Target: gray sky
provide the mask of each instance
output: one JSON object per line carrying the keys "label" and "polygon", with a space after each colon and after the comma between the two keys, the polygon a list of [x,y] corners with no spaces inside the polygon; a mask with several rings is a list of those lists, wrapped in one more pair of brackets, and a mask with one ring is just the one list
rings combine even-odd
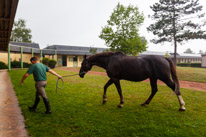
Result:
{"label": "gray sky", "polygon": [[[15,20],[22,18],[26,20],[26,26],[32,30],[32,41],[40,44],[40,48],[44,48],[48,45],[58,44],[59,45],[86,46],[97,47],[106,47],[104,41],[98,37],[101,31],[102,27],[106,25],[109,18],[113,10],[116,6],[118,2],[126,6],[130,4],[134,5],[139,7],[139,11],[144,13],[145,19],[144,23],[140,29],[140,35],[144,36],[148,41],[148,51],[174,51],[174,47],[169,43],[160,44],[158,45],[150,43],[150,40],[155,37],[151,33],[147,32],[146,28],[150,25],[152,21],[148,19],[148,15],[152,15],[153,13],[150,7],[154,2],[158,2],[158,0],[19,0],[19,2]],[[201,50],[205,52],[206,50],[206,40],[194,40],[187,42],[183,45],[178,45],[178,52],[182,53],[188,48],[197,53]],[[203,5],[203,12],[206,13],[206,4],[204,0],[200,0],[200,4]]]}

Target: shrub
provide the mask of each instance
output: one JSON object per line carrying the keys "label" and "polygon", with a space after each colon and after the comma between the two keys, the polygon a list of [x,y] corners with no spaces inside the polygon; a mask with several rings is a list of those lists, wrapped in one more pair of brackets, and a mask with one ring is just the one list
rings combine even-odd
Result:
{"label": "shrub", "polygon": [[29,63],[23,62],[23,66],[24,68],[28,68],[33,64]]}
{"label": "shrub", "polygon": [[43,64],[48,65],[49,58],[43,58],[42,61]]}
{"label": "shrub", "polygon": [[53,69],[54,67],[55,69],[56,62],[57,64],[56,60],[50,59],[48,62],[48,66]]}
{"label": "shrub", "polygon": [[[21,62],[15,60],[11,62],[11,68],[21,68]],[[24,62],[23,63],[23,67],[25,68],[29,68],[32,64]]]}
{"label": "shrub", "polygon": [[11,68],[21,68],[21,62],[15,60],[11,62]]}
{"label": "shrub", "polygon": [[5,63],[0,61],[0,69],[7,69],[8,67]]}

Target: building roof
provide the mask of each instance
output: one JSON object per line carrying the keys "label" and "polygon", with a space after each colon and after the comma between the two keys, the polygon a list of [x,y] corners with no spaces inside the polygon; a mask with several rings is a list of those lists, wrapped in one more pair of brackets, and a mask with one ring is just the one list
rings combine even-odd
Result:
{"label": "building roof", "polygon": [[33,53],[40,53],[40,49],[39,44],[35,43],[30,43],[16,42],[11,42],[9,43],[10,45],[10,51],[13,52],[21,52],[21,47],[23,47],[23,52],[26,53],[32,53],[32,51],[33,49]]}
{"label": "building roof", "polygon": [[43,51],[47,51],[45,49],[56,50],[57,50],[57,54],[66,55],[91,55],[90,50],[90,48],[92,48],[97,49],[97,53],[104,52],[102,51],[106,50],[106,48],[90,47],[76,46],[62,45],[53,45],[49,46],[43,49],[45,50]]}
{"label": "building roof", "polygon": [[0,50],[7,50],[10,38],[13,25],[14,19],[15,16],[18,3],[19,0],[0,0]]}
{"label": "building roof", "polygon": [[[139,56],[153,55],[166,56],[164,55],[169,54],[171,58],[174,58],[174,53],[162,52],[150,51],[147,51],[140,53]],[[201,58],[201,54],[195,54],[181,53],[176,53],[176,57],[179,58]]]}
{"label": "building roof", "polygon": [[37,43],[32,43],[18,42],[14,42],[10,41],[9,44],[12,45],[21,46],[31,48],[35,48],[40,49],[39,44]]}
{"label": "building roof", "polygon": [[91,49],[89,48],[96,48],[98,53],[98,51],[101,52],[107,48],[90,47],[77,46],[63,45],[52,45],[50,46],[49,46],[43,49],[48,49],[63,50],[73,50],[78,51],[76,50],[81,51],[87,51]]}
{"label": "building roof", "polygon": [[[175,57],[180,58],[201,58],[201,54],[195,54],[189,53],[191,54],[187,53],[177,53],[177,56]],[[174,53],[171,54],[170,52],[171,57],[173,58],[174,57]]]}
{"label": "building roof", "polygon": [[154,55],[165,56],[167,52],[163,52],[149,51],[145,51],[141,53],[139,53],[139,56]]}

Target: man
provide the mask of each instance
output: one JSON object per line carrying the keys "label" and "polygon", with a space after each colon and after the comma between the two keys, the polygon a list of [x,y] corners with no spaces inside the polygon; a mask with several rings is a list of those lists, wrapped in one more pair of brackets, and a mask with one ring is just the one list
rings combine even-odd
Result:
{"label": "man", "polygon": [[52,70],[48,68],[48,67],[43,64],[39,63],[38,62],[36,57],[32,57],[30,60],[32,64],[32,65],[28,70],[23,76],[21,81],[20,84],[22,86],[24,81],[29,75],[33,73],[34,81],[35,79],[36,96],[35,101],[33,106],[29,106],[29,110],[34,111],[35,111],[40,100],[40,96],[42,97],[46,108],[46,110],[45,114],[50,114],[52,112],[50,108],[49,101],[46,94],[45,89],[45,88],[47,84],[47,79],[46,72],[50,72],[52,74],[56,76],[60,79],[62,78],[62,77]]}

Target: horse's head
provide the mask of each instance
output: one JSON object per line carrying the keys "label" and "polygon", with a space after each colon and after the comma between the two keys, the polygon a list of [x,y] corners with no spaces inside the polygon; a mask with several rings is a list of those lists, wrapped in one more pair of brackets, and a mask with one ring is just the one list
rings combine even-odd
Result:
{"label": "horse's head", "polygon": [[92,66],[89,62],[87,58],[86,59],[86,54],[84,57],[83,63],[82,61],[81,67],[79,72],[79,76],[82,78],[84,78],[84,76],[90,69],[91,71]]}

